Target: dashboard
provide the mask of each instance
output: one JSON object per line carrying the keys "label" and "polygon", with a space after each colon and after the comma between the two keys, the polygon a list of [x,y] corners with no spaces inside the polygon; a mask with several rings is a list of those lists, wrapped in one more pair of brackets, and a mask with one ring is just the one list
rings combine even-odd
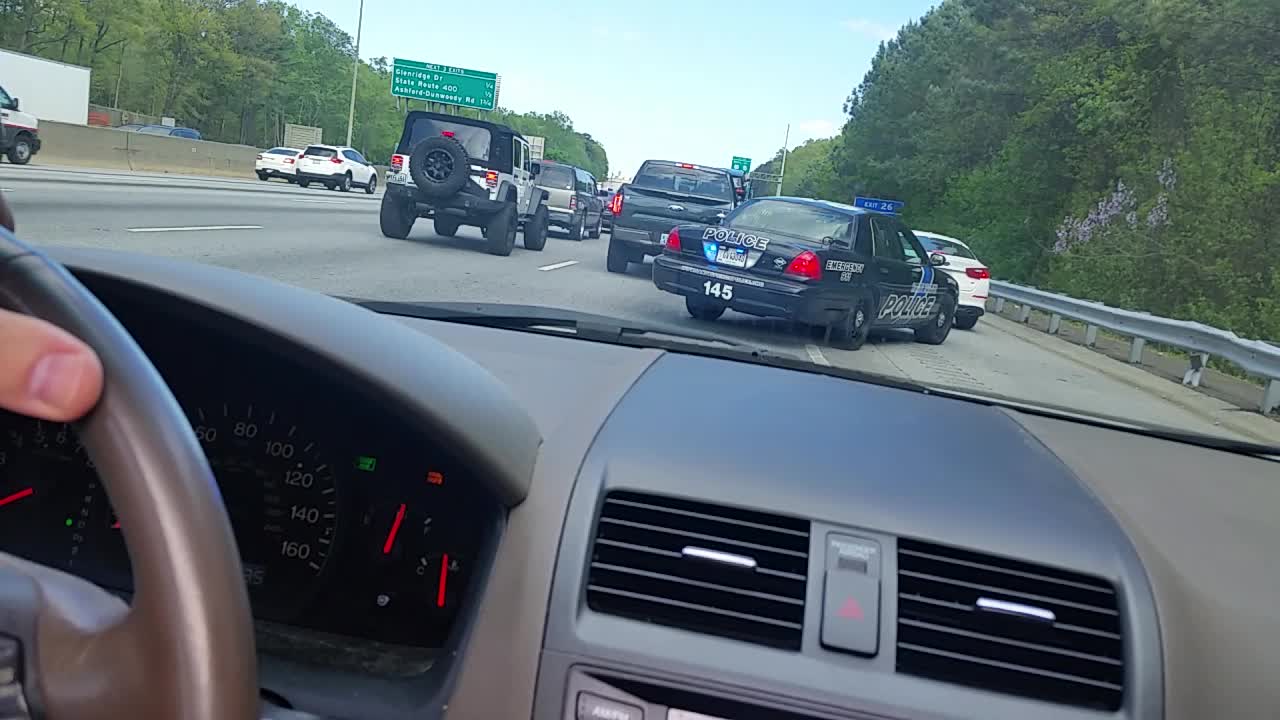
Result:
{"label": "dashboard", "polygon": [[[1267,717],[1280,702],[1267,668],[1280,667],[1280,629],[1273,619],[1280,578],[1266,570],[1280,534],[1272,515],[1280,500],[1275,460],[1174,442],[1087,418],[944,392],[926,394],[798,368],[737,361],[716,350],[680,352],[420,319],[411,306],[381,315],[342,301],[219,268],[104,251],[65,249],[51,254],[69,266],[137,338],[174,391],[207,452],[234,526],[257,623],[265,718],[500,718],[632,720],[926,718],[1041,719]],[[128,561],[91,467],[66,429],[10,416],[0,420],[0,547],[128,594]]]}
{"label": "dashboard", "polygon": [[[183,407],[209,461],[233,526],[255,618],[260,621],[259,646],[277,653],[348,666],[414,673],[429,665],[432,650],[445,646],[478,564],[486,562],[505,514],[498,502],[477,483],[472,469],[390,406],[373,403],[324,363],[183,304],[148,306],[142,297],[106,292],[108,303],[156,366]],[[130,564],[116,517],[85,451],[69,424],[56,424],[0,413],[0,549],[81,576],[127,596],[131,588]],[[365,652],[316,654],[306,632],[352,639]]]}

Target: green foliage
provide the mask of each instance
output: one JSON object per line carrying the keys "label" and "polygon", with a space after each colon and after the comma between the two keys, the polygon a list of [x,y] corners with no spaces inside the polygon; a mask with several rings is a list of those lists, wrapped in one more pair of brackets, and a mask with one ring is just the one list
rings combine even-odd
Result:
{"label": "green foliage", "polygon": [[[206,139],[267,147],[280,143],[285,122],[323,127],[325,142],[345,143],[355,49],[352,37],[323,15],[307,12],[278,0],[0,0],[0,47],[92,68],[90,102],[152,115],[176,117],[181,124],[200,130]],[[394,150],[409,103],[390,96],[390,59],[383,58],[360,63],[352,144],[370,159],[384,162]],[[503,110],[488,114],[526,134],[546,136],[548,155],[582,166],[600,177],[607,176],[607,157],[602,146],[588,135],[575,131],[569,118],[559,112],[518,114]]]}
{"label": "green foliage", "polygon": [[[800,147],[788,159],[786,192],[847,201],[859,193],[904,200],[910,225],[968,239],[998,277],[1172,317],[1191,318],[1253,337],[1280,338],[1280,259],[1275,210],[1280,202],[1280,4],[1272,0],[946,0],[880,48],[869,71],[846,102],[847,122],[837,138]],[[1117,200],[1117,183],[1128,189]]]}

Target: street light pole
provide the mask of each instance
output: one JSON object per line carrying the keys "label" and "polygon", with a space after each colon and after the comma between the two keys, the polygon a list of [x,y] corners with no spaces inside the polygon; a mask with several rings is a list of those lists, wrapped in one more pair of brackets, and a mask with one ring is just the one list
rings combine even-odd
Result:
{"label": "street light pole", "polygon": [[783,182],[785,174],[785,168],[787,156],[787,151],[789,140],[789,122],[786,128],[786,132],[784,138],[784,144],[782,150],[782,158],[780,171],[779,175],[777,195],[782,196]]}
{"label": "street light pole", "polygon": [[346,145],[351,147],[353,134],[354,114],[358,73],[360,63],[359,52],[362,28],[362,24],[364,0],[360,0],[360,5],[355,50],[348,121],[346,136]]}

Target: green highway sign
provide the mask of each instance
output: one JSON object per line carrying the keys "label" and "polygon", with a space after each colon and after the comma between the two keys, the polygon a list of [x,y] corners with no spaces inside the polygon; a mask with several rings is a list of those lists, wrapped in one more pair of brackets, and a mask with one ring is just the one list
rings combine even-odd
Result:
{"label": "green highway sign", "polygon": [[731,164],[731,169],[736,171],[749,172],[751,165],[751,159],[745,157],[733,156]]}
{"label": "green highway sign", "polygon": [[499,83],[498,75],[480,71],[394,58],[391,91],[394,96],[483,110],[494,110],[497,106]]}

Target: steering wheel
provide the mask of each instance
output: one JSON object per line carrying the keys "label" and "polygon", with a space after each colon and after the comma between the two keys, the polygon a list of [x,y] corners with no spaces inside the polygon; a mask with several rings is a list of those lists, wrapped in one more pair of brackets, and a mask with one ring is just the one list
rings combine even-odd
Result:
{"label": "steering wheel", "polygon": [[110,312],[65,268],[0,230],[0,306],[54,323],[79,337],[97,352],[105,372],[104,390],[98,405],[75,426],[118,515],[133,570],[134,592],[131,605],[80,578],[0,553],[0,716],[80,720],[151,718],[158,720],[249,720],[258,718],[257,668],[251,614],[236,543],[210,467],[183,411],[147,357]]}

